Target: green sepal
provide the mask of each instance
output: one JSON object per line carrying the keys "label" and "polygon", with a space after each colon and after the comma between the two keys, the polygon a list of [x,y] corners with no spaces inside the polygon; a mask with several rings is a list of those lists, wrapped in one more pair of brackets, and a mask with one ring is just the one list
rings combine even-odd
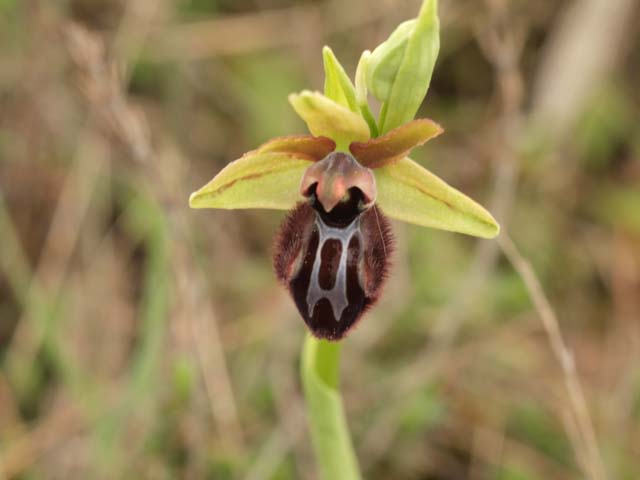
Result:
{"label": "green sepal", "polygon": [[313,157],[301,154],[277,152],[261,152],[257,150],[248,153],[239,159],[230,163],[208,183],[190,196],[189,202],[190,208],[213,208],[228,209],[261,208],[288,210],[294,207],[296,203],[302,199],[299,190],[301,179],[305,171],[314,161]]}
{"label": "green sepal", "polygon": [[429,119],[417,119],[396,128],[384,135],[365,142],[353,142],[349,148],[351,152],[361,165],[374,169],[394,162],[408,156],[412,149],[441,134],[443,130],[441,126]]}
{"label": "green sepal", "polygon": [[309,131],[314,135],[327,137],[335,141],[337,150],[347,151],[348,145],[353,141],[365,141],[371,136],[367,123],[361,116],[318,92],[305,90],[297,94],[290,94],[289,100],[294,109],[307,124]]}
{"label": "green sepal", "polygon": [[374,170],[378,192],[377,203],[388,217],[414,224],[444,230],[457,232],[484,238],[493,238],[499,234],[500,229],[498,224],[488,211],[467,196],[450,186],[442,180],[409,158],[404,158],[389,165]]}

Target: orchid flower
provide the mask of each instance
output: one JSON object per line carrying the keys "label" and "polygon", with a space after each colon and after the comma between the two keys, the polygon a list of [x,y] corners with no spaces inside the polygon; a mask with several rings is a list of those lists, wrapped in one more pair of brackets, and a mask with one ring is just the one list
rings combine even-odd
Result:
{"label": "orchid flower", "polygon": [[[418,18],[401,24],[389,38],[372,52],[365,51],[358,65],[354,85],[330,49],[325,46],[323,53],[326,78],[324,93],[305,91],[288,96],[292,107],[306,123],[311,134],[275,138],[227,165],[208,183],[190,196],[191,208],[245,209],[258,208],[289,210],[276,238],[274,261],[276,276],[287,287],[302,318],[314,336],[329,340],[341,340],[379,297],[389,270],[393,241],[389,217],[416,225],[487,238],[495,237],[499,232],[499,225],[484,208],[409,158],[411,151],[441,134],[444,130],[432,120],[413,118],[426,94],[439,46],[436,12],[428,9],[436,2],[426,2]],[[368,90],[383,104],[376,122],[368,104]]]}

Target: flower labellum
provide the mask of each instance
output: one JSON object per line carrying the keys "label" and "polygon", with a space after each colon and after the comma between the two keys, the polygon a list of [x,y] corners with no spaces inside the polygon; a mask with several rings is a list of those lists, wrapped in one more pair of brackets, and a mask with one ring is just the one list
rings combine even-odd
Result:
{"label": "flower labellum", "polygon": [[367,308],[374,304],[379,296],[389,268],[389,258],[393,243],[389,222],[374,204],[376,196],[375,178],[371,170],[361,165],[348,153],[334,152],[307,169],[302,181],[301,192],[308,200],[297,205],[284,221],[276,243],[274,265],[277,277],[287,286],[304,321],[316,337],[339,341],[352,328]]}

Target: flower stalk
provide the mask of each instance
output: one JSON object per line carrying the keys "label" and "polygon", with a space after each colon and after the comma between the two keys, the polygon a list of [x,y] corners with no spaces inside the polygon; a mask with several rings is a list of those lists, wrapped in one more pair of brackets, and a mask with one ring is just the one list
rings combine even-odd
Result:
{"label": "flower stalk", "polygon": [[339,373],[342,342],[332,342],[317,339],[307,332],[301,359],[301,377],[307,405],[307,411],[312,441],[321,479],[326,480],[338,479],[345,480],[357,480],[361,478],[358,464],[350,436],[343,405],[339,390]]}

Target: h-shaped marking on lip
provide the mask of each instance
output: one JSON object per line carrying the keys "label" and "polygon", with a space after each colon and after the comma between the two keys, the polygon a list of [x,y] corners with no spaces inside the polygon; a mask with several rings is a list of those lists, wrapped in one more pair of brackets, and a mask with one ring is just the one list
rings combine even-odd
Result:
{"label": "h-shaped marking on lip", "polygon": [[[344,228],[338,228],[327,226],[316,212],[316,226],[318,230],[319,240],[317,251],[315,257],[309,286],[306,299],[308,308],[308,312],[310,319],[313,315],[314,308],[319,300],[326,298],[330,302],[335,319],[339,322],[345,308],[348,306],[346,277],[347,272],[348,247],[352,238],[359,233],[359,216],[350,224]],[[331,239],[339,241],[341,245],[341,252],[338,269],[333,287],[328,291],[319,286],[319,275],[322,259],[321,257],[322,249],[326,241]]]}

